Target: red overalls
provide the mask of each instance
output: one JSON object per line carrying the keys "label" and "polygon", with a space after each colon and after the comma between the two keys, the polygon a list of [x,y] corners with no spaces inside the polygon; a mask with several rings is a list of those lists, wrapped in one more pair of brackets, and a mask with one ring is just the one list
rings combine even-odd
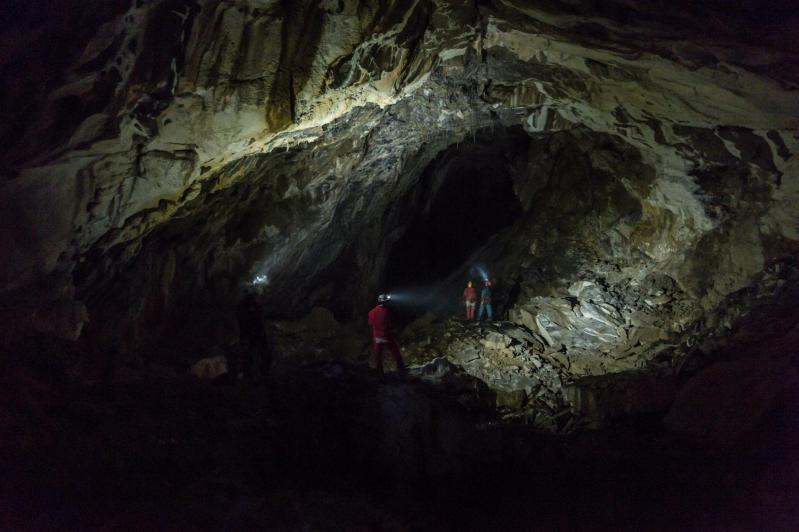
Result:
{"label": "red overalls", "polygon": [[372,347],[375,360],[375,366],[382,374],[383,370],[382,348],[385,344],[393,356],[398,370],[404,370],[405,366],[401,356],[400,350],[391,330],[390,317],[390,313],[388,308],[379,304],[368,313],[368,324],[372,329],[373,339]]}
{"label": "red overalls", "polygon": [[464,289],[463,297],[466,307],[466,319],[470,320],[474,319],[475,310],[477,297],[477,293],[475,287],[468,287]]}

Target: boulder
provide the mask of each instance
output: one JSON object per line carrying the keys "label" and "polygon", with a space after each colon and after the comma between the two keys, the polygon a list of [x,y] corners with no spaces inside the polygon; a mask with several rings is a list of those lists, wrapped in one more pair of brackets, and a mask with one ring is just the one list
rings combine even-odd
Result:
{"label": "boulder", "polygon": [[228,367],[227,358],[223,355],[218,355],[201,359],[191,366],[190,373],[200,380],[213,380],[222,375],[226,374],[228,371]]}

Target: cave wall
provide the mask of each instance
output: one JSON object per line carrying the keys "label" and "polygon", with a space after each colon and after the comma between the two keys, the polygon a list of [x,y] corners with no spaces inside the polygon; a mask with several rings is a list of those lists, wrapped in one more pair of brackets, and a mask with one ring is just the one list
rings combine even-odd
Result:
{"label": "cave wall", "polygon": [[482,251],[502,276],[524,275],[528,306],[535,307],[535,297],[563,297],[576,281],[598,278],[586,273],[616,269],[614,283],[641,282],[654,273],[669,277],[698,313],[715,310],[729,295],[756,283],[769,264],[795,255],[799,221],[797,60],[791,26],[796,14],[759,18],[742,34],[739,14],[753,12],[748,2],[725,13],[697,7],[664,11],[647,3],[569,4],[558,2],[365,1],[163,0],[148,2],[102,2],[60,7],[70,17],[49,16],[56,4],[41,1],[41,11],[14,4],[26,26],[3,24],[2,97],[3,104],[0,200],[2,264],[0,287],[9,334],[32,329],[75,338],[88,319],[108,342],[134,346],[145,337],[170,332],[170,317],[196,308],[198,329],[224,315],[238,285],[260,272],[270,276],[265,298],[272,313],[295,316],[318,304],[349,317],[366,306],[380,286],[391,248],[413,221],[414,191],[426,167],[444,150],[490,128],[521,127],[531,138],[528,148],[515,156],[514,190],[530,217]]}

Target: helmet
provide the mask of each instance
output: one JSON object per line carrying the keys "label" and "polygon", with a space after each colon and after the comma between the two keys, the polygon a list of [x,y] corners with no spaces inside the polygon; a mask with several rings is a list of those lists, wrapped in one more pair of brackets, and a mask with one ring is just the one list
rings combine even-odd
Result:
{"label": "helmet", "polygon": [[473,284],[471,280],[469,282],[468,280],[467,286],[468,288],[472,288],[473,286]]}
{"label": "helmet", "polygon": [[380,294],[377,299],[377,301],[380,305],[381,304],[385,303],[390,300],[390,295],[386,294]]}

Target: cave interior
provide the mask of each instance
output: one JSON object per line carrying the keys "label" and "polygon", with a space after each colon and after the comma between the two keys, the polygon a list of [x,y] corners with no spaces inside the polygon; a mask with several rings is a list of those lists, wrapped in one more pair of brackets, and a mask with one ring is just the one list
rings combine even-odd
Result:
{"label": "cave interior", "polygon": [[[0,20],[0,332],[2,407],[0,527],[14,530],[137,529],[398,530],[794,530],[799,516],[799,154],[799,15],[789,1],[722,3],[555,0],[296,0],[11,0]],[[386,374],[376,372],[367,314],[384,293],[406,370],[386,357]],[[479,290],[490,279],[494,319],[467,320],[462,296],[468,280]]]}

